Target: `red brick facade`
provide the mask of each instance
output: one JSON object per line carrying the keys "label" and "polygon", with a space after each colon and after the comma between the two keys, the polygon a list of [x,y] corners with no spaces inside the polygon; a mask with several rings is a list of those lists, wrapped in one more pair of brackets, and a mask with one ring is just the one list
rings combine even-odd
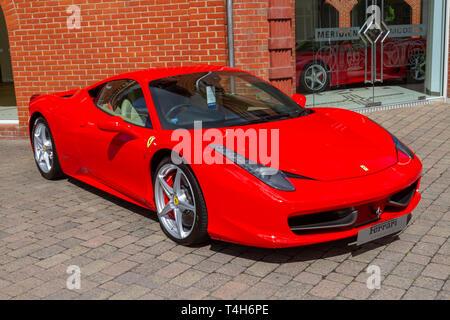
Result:
{"label": "red brick facade", "polygon": [[[30,96],[37,93],[50,93],[84,87],[109,76],[143,68],[204,64],[226,65],[228,61],[227,48],[226,0],[23,0],[0,0],[0,4],[5,16],[8,30],[20,125],[0,125],[0,137],[27,136],[28,104]],[[295,25],[294,20],[295,0],[234,0],[235,55],[237,67],[254,73],[272,82],[287,93],[293,93],[295,88]],[[71,14],[66,11],[72,5],[80,6],[81,29],[68,29],[67,22]],[[338,7],[345,1],[335,0],[326,0],[333,5]],[[421,0],[407,0],[412,3],[420,3]]]}
{"label": "red brick facade", "polygon": [[[10,44],[20,126],[0,125],[0,136],[27,136],[27,107],[30,96],[37,93],[50,93],[83,87],[112,75],[143,68],[203,64],[227,65],[228,61],[227,51],[226,0],[102,0],[64,0],[56,1],[0,0],[0,4],[6,17]],[[283,6],[294,10],[294,0],[273,1],[265,0],[234,0],[236,66],[268,79],[271,66],[277,67],[279,58],[286,59],[291,72],[273,77],[274,83],[291,94],[294,73],[293,42],[280,57],[269,49],[270,25],[274,28],[273,36],[277,34],[276,19],[268,20],[269,6],[281,1]],[[66,24],[71,14],[66,11],[72,5],[79,5],[81,17],[81,29],[69,29]],[[283,37],[294,36],[291,20]]]}
{"label": "red brick facade", "polygon": [[[83,87],[110,76],[137,69],[206,63],[223,65],[227,63],[226,20],[224,1],[184,0],[152,0],[148,1],[116,0],[95,1],[91,0],[52,1],[2,0],[1,5],[7,21],[20,125],[19,131],[26,135],[27,106],[30,96],[34,94],[68,90]],[[69,6],[75,4],[81,8],[81,29],[67,29],[67,19],[70,15],[66,11]],[[1,135],[11,135],[13,130],[9,125],[7,131],[0,131]]]}

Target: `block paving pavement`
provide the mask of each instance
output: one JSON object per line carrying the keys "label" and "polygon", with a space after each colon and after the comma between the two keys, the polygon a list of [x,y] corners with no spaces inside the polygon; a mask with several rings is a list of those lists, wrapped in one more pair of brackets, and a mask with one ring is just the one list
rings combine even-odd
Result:
{"label": "block paving pavement", "polygon": [[[424,165],[421,187],[422,199],[408,227],[399,236],[385,238],[358,248],[346,240],[304,247],[277,250],[254,248],[214,241],[202,246],[190,248],[177,245],[165,237],[153,213],[116,198],[70,178],[52,182],[42,179],[35,166],[28,141],[0,140],[0,299],[450,299],[450,195],[449,191],[450,171],[450,105],[434,104],[371,113],[367,115],[380,123],[405,142],[418,154]],[[81,290],[66,289],[67,267],[75,264],[81,268]],[[365,271],[370,264],[380,266],[382,275],[381,289],[369,290],[366,285],[369,274]]]}

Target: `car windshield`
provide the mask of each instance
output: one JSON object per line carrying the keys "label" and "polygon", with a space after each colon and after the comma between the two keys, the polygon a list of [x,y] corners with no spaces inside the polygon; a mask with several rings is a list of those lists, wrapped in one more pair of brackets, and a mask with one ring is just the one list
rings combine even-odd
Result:
{"label": "car windshield", "polygon": [[180,75],[160,79],[150,82],[150,91],[163,129],[193,129],[195,121],[202,121],[202,128],[214,128],[243,125],[289,119],[299,117],[308,113],[305,109],[296,104],[292,99],[278,89],[256,77],[243,72],[218,71],[220,72],[205,72]]}

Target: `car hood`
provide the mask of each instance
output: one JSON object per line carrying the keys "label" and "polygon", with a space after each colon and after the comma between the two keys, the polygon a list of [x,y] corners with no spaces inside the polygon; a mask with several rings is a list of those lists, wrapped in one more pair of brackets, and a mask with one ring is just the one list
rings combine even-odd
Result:
{"label": "car hood", "polygon": [[[313,114],[299,118],[249,126],[258,129],[279,129],[279,169],[291,173],[322,181],[332,181],[370,175],[397,164],[397,153],[391,136],[387,131],[364,116],[353,112],[340,109],[328,108],[317,108]],[[261,163],[260,159],[250,159]]]}

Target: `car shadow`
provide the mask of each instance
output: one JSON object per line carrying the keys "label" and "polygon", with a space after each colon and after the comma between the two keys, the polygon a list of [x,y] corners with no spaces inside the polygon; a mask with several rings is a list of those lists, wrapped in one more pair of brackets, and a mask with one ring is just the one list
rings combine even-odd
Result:
{"label": "car shadow", "polygon": [[156,213],[148,209],[139,206],[117,197],[94,187],[72,177],[68,177],[68,182],[84,190],[102,198],[122,208],[130,211],[152,220],[158,223],[158,219]]}
{"label": "car shadow", "polygon": [[[393,235],[359,246],[356,245],[356,237],[348,238],[324,243],[288,248],[263,248],[253,247],[225,242],[216,240],[211,240],[207,243],[189,246],[199,250],[204,250],[204,249],[231,256],[233,258],[238,258],[279,264],[289,262],[304,262],[327,258],[331,259],[336,258],[338,261],[342,256],[344,261],[346,256],[356,257],[365,253],[387,245],[399,239],[397,235]],[[150,210],[131,203],[73,178],[69,177],[68,181],[72,184],[84,190],[102,198],[124,209],[140,215],[157,223],[159,223],[156,213]]]}
{"label": "car shadow", "polygon": [[222,242],[223,241],[212,240],[205,247],[209,246],[209,249],[219,253],[251,260],[273,263],[298,262],[304,262],[327,258],[339,261],[341,256],[343,261],[348,256],[356,257],[373,250],[376,250],[398,240],[398,235],[393,235],[360,246],[356,246],[356,237],[348,238],[324,243],[288,248],[277,248],[273,249],[252,247]]}

